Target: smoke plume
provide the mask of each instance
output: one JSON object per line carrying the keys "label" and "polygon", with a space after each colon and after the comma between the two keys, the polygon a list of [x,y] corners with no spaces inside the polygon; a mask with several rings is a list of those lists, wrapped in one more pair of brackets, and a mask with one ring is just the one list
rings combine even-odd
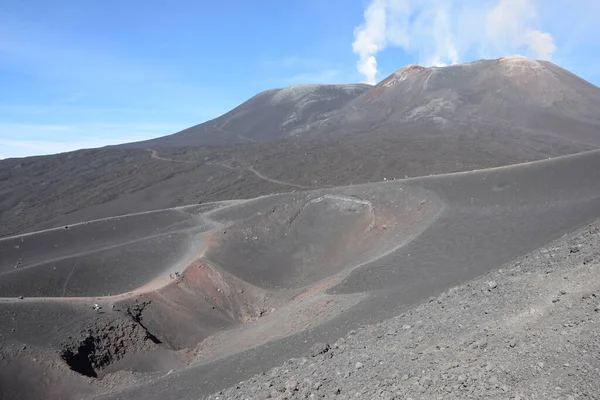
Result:
{"label": "smoke plume", "polygon": [[354,30],[353,52],[358,55],[357,70],[364,76],[367,83],[376,84],[378,71],[377,55],[388,47],[398,47],[409,53],[415,53],[418,57],[419,63],[428,66],[443,66],[465,61],[467,57],[485,58],[498,57],[518,53],[541,59],[550,60],[556,49],[553,36],[536,28],[538,18],[535,0],[373,0],[364,11],[364,22]]}

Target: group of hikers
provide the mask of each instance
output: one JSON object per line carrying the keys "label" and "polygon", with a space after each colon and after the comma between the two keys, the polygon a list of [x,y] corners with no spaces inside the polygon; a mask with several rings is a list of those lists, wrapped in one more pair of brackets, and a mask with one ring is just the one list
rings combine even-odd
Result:
{"label": "group of hikers", "polygon": [[[100,313],[100,311],[102,308],[103,307],[96,303],[93,306],[93,308],[96,313]],[[115,310],[116,308],[114,304],[111,306],[112,310]]]}
{"label": "group of hikers", "polygon": [[[102,308],[103,307],[96,303],[93,305],[93,309],[96,313],[100,313],[100,311]],[[174,274],[170,274],[170,278],[172,279],[180,277],[180,272],[175,272]],[[115,310],[115,306],[114,304],[111,306],[113,310]]]}

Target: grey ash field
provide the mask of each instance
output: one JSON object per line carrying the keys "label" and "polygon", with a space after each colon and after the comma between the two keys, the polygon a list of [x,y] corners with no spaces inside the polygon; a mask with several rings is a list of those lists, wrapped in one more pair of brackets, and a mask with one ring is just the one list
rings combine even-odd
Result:
{"label": "grey ash field", "polygon": [[598,398],[600,293],[597,222],[600,212],[600,89],[549,63],[514,57],[441,68],[405,67],[377,85],[309,85],[266,91],[219,118],[164,138],[106,148],[0,162],[0,399],[19,399],[382,398]]}

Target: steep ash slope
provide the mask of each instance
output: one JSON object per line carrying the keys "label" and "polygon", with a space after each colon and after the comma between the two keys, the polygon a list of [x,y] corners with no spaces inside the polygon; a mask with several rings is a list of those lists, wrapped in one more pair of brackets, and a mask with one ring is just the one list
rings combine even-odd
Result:
{"label": "steep ash slope", "polygon": [[341,85],[297,85],[279,89],[273,89],[262,92],[225,114],[213,120],[195,126],[169,136],[146,141],[127,144],[119,147],[133,148],[198,146],[255,142],[277,140],[294,134],[295,130],[309,123],[327,118],[329,113],[342,107],[354,98],[368,90],[372,86],[364,84],[345,84]]}

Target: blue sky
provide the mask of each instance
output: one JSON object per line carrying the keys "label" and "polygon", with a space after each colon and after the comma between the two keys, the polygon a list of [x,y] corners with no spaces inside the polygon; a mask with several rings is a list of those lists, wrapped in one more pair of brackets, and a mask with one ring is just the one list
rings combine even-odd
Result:
{"label": "blue sky", "polygon": [[519,53],[538,58],[547,58],[598,85],[600,78],[600,30],[593,19],[600,13],[600,2],[589,0],[364,0],[232,1],[156,1],[6,0],[0,6],[0,158],[45,154],[143,139],[169,134],[220,115],[262,90],[302,83],[376,82],[406,64],[440,65]]}

